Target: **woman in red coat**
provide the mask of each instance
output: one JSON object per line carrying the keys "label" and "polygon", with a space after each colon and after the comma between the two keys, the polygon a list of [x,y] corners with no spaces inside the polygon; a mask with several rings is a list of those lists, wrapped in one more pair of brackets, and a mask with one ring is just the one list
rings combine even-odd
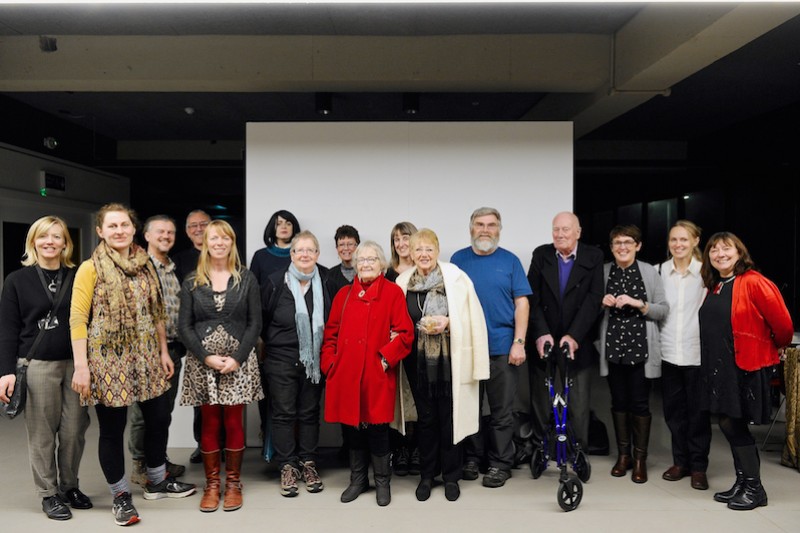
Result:
{"label": "woman in red coat", "polygon": [[750,510],[767,505],[767,495],[760,480],[760,462],[756,445],[749,428],[749,423],[760,424],[768,422],[770,417],[769,380],[771,367],[779,363],[779,349],[789,345],[793,335],[792,320],[779,290],[771,281],[753,269],[753,263],[747,249],[740,239],[731,233],[721,232],[712,236],[706,245],[701,272],[708,294],[699,312],[701,347],[701,362],[707,394],[705,401],[707,410],[718,417],[719,425],[731,448],[736,472],[736,480],[732,489],[714,494],[714,499],[734,510]]}
{"label": "woman in red coat", "polygon": [[343,287],[336,296],[325,328],[321,359],[321,370],[326,374],[325,418],[327,422],[344,424],[350,448],[351,481],[340,500],[345,503],[352,501],[368,488],[368,467],[371,454],[378,506],[384,506],[390,503],[390,461],[389,424],[394,418],[397,381],[397,365],[409,353],[414,336],[413,325],[408,313],[404,293],[398,286],[385,279],[383,274],[387,266],[384,252],[378,244],[372,241],[363,241],[354,253],[357,275],[351,286]]}

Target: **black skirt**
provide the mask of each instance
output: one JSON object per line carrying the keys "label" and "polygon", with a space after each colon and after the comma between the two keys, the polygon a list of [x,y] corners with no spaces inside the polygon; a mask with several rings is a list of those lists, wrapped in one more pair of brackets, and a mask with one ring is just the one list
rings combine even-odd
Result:
{"label": "black skirt", "polygon": [[733,335],[730,317],[732,301],[733,282],[723,284],[718,293],[709,293],[699,312],[701,345],[701,363],[703,371],[704,393],[700,405],[711,413],[724,415],[734,418],[741,418],[756,424],[769,423],[771,414],[769,381],[773,371],[772,366],[749,372],[741,369],[736,365],[733,347]]}

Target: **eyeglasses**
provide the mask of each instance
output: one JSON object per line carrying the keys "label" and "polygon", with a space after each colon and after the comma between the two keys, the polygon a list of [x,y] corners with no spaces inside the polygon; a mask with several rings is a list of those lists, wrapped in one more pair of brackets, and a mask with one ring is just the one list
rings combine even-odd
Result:
{"label": "eyeglasses", "polygon": [[313,255],[317,253],[317,249],[306,248],[302,248],[304,249],[295,249],[291,252],[295,255]]}
{"label": "eyeglasses", "polygon": [[365,264],[373,265],[377,263],[380,259],[377,257],[362,257],[357,259],[356,263],[360,265]]}
{"label": "eyeglasses", "polygon": [[209,225],[210,221],[206,221],[204,222],[197,222],[189,224],[187,224],[187,228],[191,230],[202,229],[200,228],[204,229]]}
{"label": "eyeglasses", "polygon": [[635,247],[637,243],[633,240],[615,240],[611,243],[614,248],[628,248]]}

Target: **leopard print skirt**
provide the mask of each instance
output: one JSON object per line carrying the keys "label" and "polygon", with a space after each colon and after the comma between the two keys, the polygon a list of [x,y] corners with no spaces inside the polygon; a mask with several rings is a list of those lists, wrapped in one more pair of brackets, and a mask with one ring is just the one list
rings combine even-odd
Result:
{"label": "leopard print skirt", "polygon": [[[186,353],[185,366],[180,404],[185,406],[216,405],[231,405],[248,404],[264,398],[256,352],[254,347],[248,356],[237,371],[224,375],[201,362],[193,353]],[[239,341],[226,332],[224,326],[220,325],[202,341],[203,346],[208,352],[218,354],[234,354],[239,346]]]}

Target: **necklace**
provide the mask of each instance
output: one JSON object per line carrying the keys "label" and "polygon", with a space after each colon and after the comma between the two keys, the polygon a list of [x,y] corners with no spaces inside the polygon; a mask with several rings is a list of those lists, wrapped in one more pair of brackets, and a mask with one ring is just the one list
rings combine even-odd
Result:
{"label": "necklace", "polygon": [[54,294],[57,292],[58,284],[57,285],[58,276],[60,271],[57,271],[51,276],[49,272],[45,270],[42,270],[46,277],[49,282],[47,286],[48,290]]}
{"label": "necklace", "polygon": [[733,281],[736,277],[735,275],[727,279],[719,281],[713,292],[713,294],[719,294],[722,288],[726,285]]}
{"label": "necklace", "polygon": [[423,312],[423,306],[420,300],[420,294],[422,293],[417,292],[416,295],[416,299],[418,308],[420,312]]}

